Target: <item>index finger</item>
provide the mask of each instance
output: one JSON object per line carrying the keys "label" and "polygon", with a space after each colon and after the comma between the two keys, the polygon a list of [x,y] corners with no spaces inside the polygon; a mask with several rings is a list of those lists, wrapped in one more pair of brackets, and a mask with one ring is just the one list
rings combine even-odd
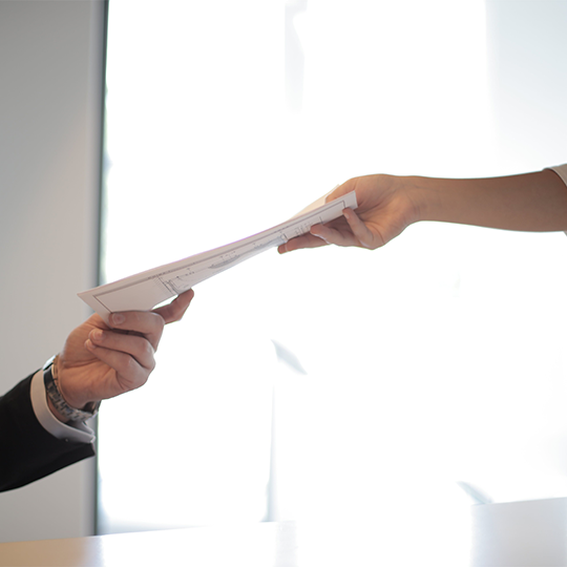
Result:
{"label": "index finger", "polygon": [[152,311],[137,311],[114,313],[110,315],[109,322],[111,323],[112,329],[132,334],[140,335],[147,339],[156,351],[162,335],[165,324],[181,319],[188,307],[194,295],[192,288],[176,297],[172,302],[164,306],[157,308]]}
{"label": "index finger", "polygon": [[128,334],[135,334],[143,337],[150,342],[154,350],[156,350],[162,335],[164,326],[164,319],[159,313],[146,311],[132,311],[124,312],[112,313],[109,318],[111,326],[111,331],[121,332]]}

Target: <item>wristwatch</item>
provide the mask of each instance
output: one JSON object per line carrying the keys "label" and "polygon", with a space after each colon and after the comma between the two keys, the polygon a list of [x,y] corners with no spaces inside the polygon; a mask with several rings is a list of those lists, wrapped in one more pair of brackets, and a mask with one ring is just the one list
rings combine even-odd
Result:
{"label": "wristwatch", "polygon": [[63,397],[58,387],[57,382],[53,374],[53,365],[57,355],[55,355],[47,361],[43,367],[43,376],[46,393],[56,409],[67,421],[85,421],[95,416],[97,413],[101,402],[90,402],[81,409],[77,409],[69,406]]}

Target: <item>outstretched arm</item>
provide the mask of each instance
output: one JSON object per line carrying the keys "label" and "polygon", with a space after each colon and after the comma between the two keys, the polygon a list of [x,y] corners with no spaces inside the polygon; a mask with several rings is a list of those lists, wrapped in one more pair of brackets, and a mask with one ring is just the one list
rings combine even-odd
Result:
{"label": "outstretched arm", "polygon": [[309,248],[332,244],[343,246],[356,246],[372,249],[382,246],[398,235],[410,224],[423,220],[440,221],[520,231],[558,231],[567,230],[567,186],[552,169],[539,172],[506,177],[479,179],[440,179],[421,177],[399,177],[384,175],[375,175],[353,178],[336,189],[327,199],[327,202],[355,189],[359,206],[355,211],[345,208],[344,216],[325,225],[314,225],[309,234],[291,240],[277,249],[282,253],[302,248]]}

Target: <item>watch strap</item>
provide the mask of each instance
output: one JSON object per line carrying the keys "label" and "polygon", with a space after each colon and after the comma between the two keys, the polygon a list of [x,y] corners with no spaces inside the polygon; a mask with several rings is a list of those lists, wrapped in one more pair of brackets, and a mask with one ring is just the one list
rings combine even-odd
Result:
{"label": "watch strap", "polygon": [[67,421],[85,421],[95,416],[97,413],[101,402],[90,402],[81,409],[74,408],[68,405],[61,393],[53,374],[53,364],[56,357],[52,357],[43,367],[43,376],[46,393],[56,409]]}

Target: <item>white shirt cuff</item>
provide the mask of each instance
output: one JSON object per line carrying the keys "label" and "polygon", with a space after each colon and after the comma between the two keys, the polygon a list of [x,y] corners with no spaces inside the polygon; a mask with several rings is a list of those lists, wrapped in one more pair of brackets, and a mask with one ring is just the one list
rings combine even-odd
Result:
{"label": "white shirt cuff", "polygon": [[[552,170],[561,178],[563,182],[567,185],[567,164],[546,168]],[[567,231],[565,231],[566,236],[567,235]]]}
{"label": "white shirt cuff", "polygon": [[53,415],[48,405],[47,400],[43,377],[43,371],[39,370],[33,377],[31,383],[31,401],[34,412],[39,422],[43,427],[47,431],[56,438],[68,441],[87,443],[93,443],[95,439],[94,431],[82,422],[71,422],[67,424],[61,422]]}
{"label": "white shirt cuff", "polygon": [[565,165],[554,166],[547,169],[549,169],[553,170],[563,181],[567,186],[567,164],[563,164]]}

